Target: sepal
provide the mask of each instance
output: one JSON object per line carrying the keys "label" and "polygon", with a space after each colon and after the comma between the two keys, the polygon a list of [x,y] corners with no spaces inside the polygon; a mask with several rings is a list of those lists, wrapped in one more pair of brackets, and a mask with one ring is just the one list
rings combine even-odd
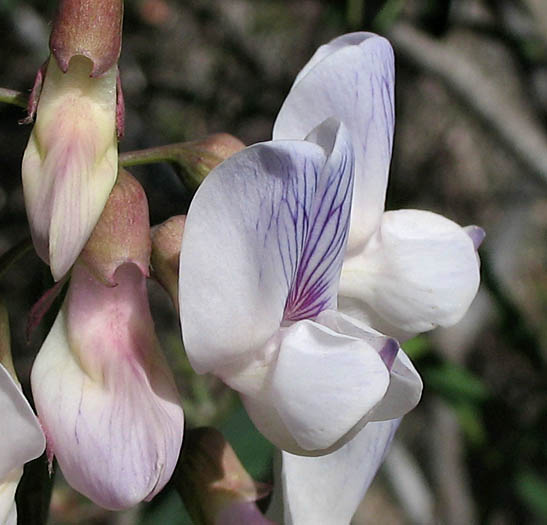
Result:
{"label": "sepal", "polygon": [[117,63],[121,49],[123,13],[123,0],[60,0],[54,22],[50,39],[50,49],[61,70],[66,73],[72,58],[79,55],[88,58],[93,64],[90,76],[97,77],[103,75]]}

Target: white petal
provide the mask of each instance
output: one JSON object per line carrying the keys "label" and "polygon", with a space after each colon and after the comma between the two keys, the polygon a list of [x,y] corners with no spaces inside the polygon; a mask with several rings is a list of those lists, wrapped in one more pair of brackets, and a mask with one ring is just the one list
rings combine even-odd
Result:
{"label": "white petal", "polygon": [[400,348],[396,359],[390,372],[390,383],[385,396],[381,403],[377,406],[371,418],[372,421],[383,421],[401,417],[412,410],[419,402],[422,394],[423,384],[421,378],[407,355]]}
{"label": "white petal", "polygon": [[311,321],[301,321],[280,330],[279,349],[276,360],[271,363],[262,392],[254,392],[254,398],[243,398],[251,418],[263,434],[280,448],[303,454],[320,454],[331,448],[340,446],[349,433],[365,424],[368,416],[385,395],[389,384],[389,372],[379,353],[365,341],[342,335]]}
{"label": "white petal", "polygon": [[423,386],[420,376],[407,356],[395,340],[382,335],[369,327],[342,313],[329,310],[321,313],[317,318],[318,322],[338,332],[367,341],[379,354],[390,370],[390,383],[387,391],[383,399],[375,408],[371,417],[371,421],[382,421],[402,417],[417,405],[421,397]]}
{"label": "white petal", "polygon": [[285,308],[284,320],[295,320],[312,318],[322,311],[336,306],[336,297],[349,227],[353,186],[354,157],[349,135],[345,127],[333,119],[329,119],[313,130],[314,142],[320,145],[328,154],[327,161],[323,169],[318,183],[309,217],[309,226],[303,250]]}
{"label": "white petal", "polygon": [[305,141],[278,141],[255,145],[234,155],[211,172],[194,197],[186,221],[180,260],[180,303],[184,343],[193,367],[200,373],[211,371],[221,374],[223,368],[241,359],[247,354],[262,347],[277,331],[284,316],[297,318],[304,313],[312,315],[336,302],[337,280],[347,233],[348,197],[351,193],[352,161],[347,131],[337,125],[332,150],[325,155],[323,148]]}
{"label": "white petal", "polygon": [[479,266],[472,238],[460,226],[444,217],[430,212],[414,210],[401,210],[385,213],[378,231],[360,254],[345,260],[340,285],[340,308],[344,310],[347,303],[353,311],[346,312],[367,321],[376,329],[398,336],[400,330],[405,336],[429,330],[439,325],[449,326],[459,321],[467,311],[477,291],[479,282]]}
{"label": "white petal", "polygon": [[0,365],[0,414],[2,414],[2,445],[0,449],[0,482],[11,471],[21,467],[27,462],[38,457],[43,453],[45,446],[45,439],[39,423],[30,406],[20,389],[4,366]]}
{"label": "white petal", "polygon": [[379,402],[385,394],[389,383],[389,373],[377,351],[362,340],[340,335],[316,323],[309,321],[301,321],[288,329],[281,346],[272,380],[272,392],[278,412],[289,430],[301,447],[309,451],[327,449],[333,445],[365,417]]}
{"label": "white petal", "polygon": [[314,457],[297,456],[283,451],[282,481],[284,505],[285,525],[316,525],[320,523],[331,525],[348,525],[374,477],[386,454],[400,420],[392,420],[384,422],[370,422],[350,441],[336,451],[326,456]]}
{"label": "white petal", "polygon": [[348,250],[353,251],[362,245],[377,228],[383,210],[392,146],[394,123],[394,67],[393,52],[388,40],[368,33],[356,33],[341,37],[320,48],[298,76],[278,115],[273,132],[273,139],[301,139],[326,118],[333,117],[342,122],[349,130],[355,150],[356,175]]}

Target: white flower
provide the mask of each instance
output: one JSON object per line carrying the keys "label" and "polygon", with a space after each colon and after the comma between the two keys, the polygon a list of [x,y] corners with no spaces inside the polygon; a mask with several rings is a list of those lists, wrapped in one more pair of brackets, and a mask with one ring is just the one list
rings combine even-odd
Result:
{"label": "white flower", "polygon": [[180,261],[180,306],[185,347],[193,367],[200,373],[212,372],[242,394],[243,401],[256,426],[278,447],[298,454],[317,455],[338,448],[369,421],[398,418],[414,407],[420,396],[422,382],[396,342],[336,312],[336,295],[349,224],[353,176],[353,148],[346,128],[333,120],[328,120],[311,132],[306,141],[274,141],[253,146],[236,154],[211,172],[196,194],[188,212]]}
{"label": "white flower", "polygon": [[2,445],[0,449],[0,523],[7,525],[17,525],[17,516],[15,502],[15,492],[23,471],[24,464],[40,456],[45,448],[45,439],[38,421],[28,402],[21,391],[21,387],[4,366],[0,363],[0,412],[2,419]]}
{"label": "white flower", "polygon": [[364,32],[345,35],[320,48],[298,76],[274,124],[273,141],[249,147],[214,169],[197,192],[188,214],[180,263],[180,305],[184,342],[192,365],[199,372],[213,372],[240,393],[254,424],[283,451],[284,524],[328,523],[334,525],[348,523],[385,455],[401,417],[415,406],[421,396],[421,379],[396,341],[375,331],[406,338],[415,333],[459,321],[469,306],[479,284],[479,263],[476,250],[485,232],[474,226],[467,230],[434,213],[412,210],[383,213],[394,127],[394,69],[392,48],[385,39]]}

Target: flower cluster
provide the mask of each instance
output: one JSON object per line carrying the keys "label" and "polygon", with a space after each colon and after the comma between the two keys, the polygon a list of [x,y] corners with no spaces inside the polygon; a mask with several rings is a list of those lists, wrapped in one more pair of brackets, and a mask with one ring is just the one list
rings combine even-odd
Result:
{"label": "flower cluster", "polygon": [[[71,279],[61,309],[33,364],[31,382],[39,423],[20,391],[2,349],[0,353],[0,408],[14,423],[0,462],[0,518],[14,512],[13,495],[23,464],[46,450],[50,462],[54,455],[68,483],[98,504],[118,511],[154,497],[174,474],[183,438],[184,416],[173,375],[160,349],[148,303],[146,280],[151,274],[167,289],[180,315],[184,346],[194,371],[213,374],[238,393],[255,426],[283,453],[279,483],[285,524],[348,523],[379,467],[402,417],[416,406],[422,394],[422,380],[399,344],[418,333],[458,322],[466,312],[480,285],[477,249],[485,234],[479,227],[461,227],[441,215],[419,210],[384,211],[394,127],[394,57],[387,39],[368,33],[346,34],[319,48],[297,77],[275,121],[272,140],[245,148],[236,140],[221,136],[184,146],[194,152],[196,173],[206,174],[185,216],[174,217],[150,231],[145,191],[129,173],[118,168],[117,138],[123,130],[123,107],[117,72],[122,10],[122,0],[99,0],[93,4],[62,0],[50,41],[52,55],[39,76],[30,104],[37,117],[22,164],[24,193],[34,246],[57,282]],[[194,515],[203,523],[267,522],[253,502],[266,491],[257,488],[220,436],[207,429],[187,439],[179,469]],[[205,513],[209,493],[221,495]]]}

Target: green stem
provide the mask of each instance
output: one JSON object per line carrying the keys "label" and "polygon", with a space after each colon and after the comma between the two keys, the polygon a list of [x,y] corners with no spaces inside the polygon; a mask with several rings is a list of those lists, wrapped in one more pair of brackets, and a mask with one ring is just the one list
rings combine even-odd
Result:
{"label": "green stem", "polygon": [[124,167],[128,167],[154,163],[169,162],[173,162],[173,155],[171,150],[172,146],[168,145],[166,146],[154,147],[141,150],[138,150],[120,153],[119,160],[120,165]]}
{"label": "green stem", "polygon": [[194,142],[179,143],[133,151],[121,153],[119,156],[119,162],[122,167],[128,167],[156,163],[166,162],[174,165],[181,180],[190,190],[195,191],[212,168],[222,161],[218,156],[206,150],[201,148]]}
{"label": "green stem", "polygon": [[10,266],[16,262],[28,252],[32,247],[32,242],[30,238],[26,238],[11,248],[6,252],[0,256],[0,278],[8,270]]}
{"label": "green stem", "polygon": [[0,101],[5,103],[15,105],[23,108],[27,108],[28,101],[28,97],[23,93],[18,91],[5,88],[0,88]]}

